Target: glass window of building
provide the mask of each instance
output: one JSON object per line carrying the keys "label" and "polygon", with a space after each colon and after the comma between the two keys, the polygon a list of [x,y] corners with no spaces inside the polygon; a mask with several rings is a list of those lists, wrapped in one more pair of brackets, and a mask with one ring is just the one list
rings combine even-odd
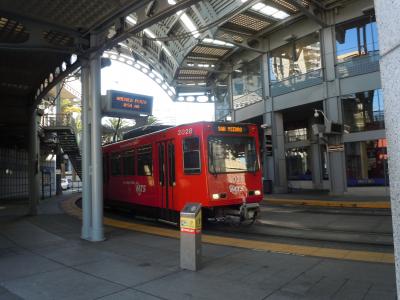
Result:
{"label": "glass window of building", "polygon": [[386,139],[379,139],[377,140],[364,141],[358,142],[346,143],[345,148],[346,164],[347,182],[348,186],[389,186],[388,167],[387,144]]}
{"label": "glass window of building", "polygon": [[372,12],[371,14],[340,24],[336,26],[336,49],[338,62],[342,62],[352,58],[364,55],[377,53],[379,50],[377,27],[374,13]]}
{"label": "glass window of building", "polygon": [[288,143],[293,142],[304,141],[308,140],[308,133],[307,128],[308,124],[307,121],[290,121],[292,122],[287,122],[284,124],[285,142]]}
{"label": "glass window of building", "polygon": [[220,120],[229,115],[231,111],[230,102],[228,91],[228,77],[224,77],[226,78],[220,78],[218,79],[214,88],[215,106],[215,118],[216,120]]}
{"label": "glass window of building", "polygon": [[288,142],[292,142],[303,141],[307,140],[308,136],[307,135],[307,128],[301,128],[297,129],[289,130],[285,131],[285,141]]}
{"label": "glass window of building", "polygon": [[319,31],[302,38],[291,42],[270,52],[270,81],[280,81],[286,78],[307,73],[321,68],[321,62],[320,41]]}
{"label": "glass window of building", "polygon": [[303,147],[301,148],[292,148],[287,150],[285,154],[286,156],[287,176],[288,180],[312,180],[311,167],[311,162],[310,147]]}
{"label": "glass window of building", "polygon": [[257,90],[261,89],[261,66],[260,59],[256,57],[253,61],[245,63],[242,67],[235,70],[232,75],[233,93],[234,96],[241,96]]}
{"label": "glass window of building", "polygon": [[356,132],[372,130],[383,129],[384,127],[384,103],[381,88],[376,90],[373,90],[342,96],[342,100],[345,132]]}

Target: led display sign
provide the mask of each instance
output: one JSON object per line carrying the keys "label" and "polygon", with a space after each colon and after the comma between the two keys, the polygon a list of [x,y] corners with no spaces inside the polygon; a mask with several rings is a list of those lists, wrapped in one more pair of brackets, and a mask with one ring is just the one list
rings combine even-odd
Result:
{"label": "led display sign", "polygon": [[136,112],[142,114],[151,115],[152,111],[153,97],[151,96],[136,94],[118,91],[110,91],[111,95],[111,108],[119,109],[130,112]]}
{"label": "led display sign", "polygon": [[248,132],[248,130],[247,126],[236,125],[218,124],[216,126],[215,124],[214,130],[219,133],[230,133],[243,134]]}
{"label": "led display sign", "polygon": [[107,94],[104,98],[103,107],[103,111],[104,115],[115,117],[134,118],[140,116],[147,116],[152,115],[153,100],[152,96],[136,94],[120,91],[112,90],[108,90]]}

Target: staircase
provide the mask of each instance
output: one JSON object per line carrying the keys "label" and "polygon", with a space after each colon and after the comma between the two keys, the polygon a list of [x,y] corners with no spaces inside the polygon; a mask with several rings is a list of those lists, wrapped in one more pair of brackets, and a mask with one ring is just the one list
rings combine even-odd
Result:
{"label": "staircase", "polygon": [[62,149],[63,153],[68,155],[69,160],[70,160],[75,171],[81,180],[82,178],[82,160],[75,133],[72,125],[73,119],[70,114],[55,114],[51,115],[43,115],[41,125],[46,138],[52,137],[54,143],[58,143]]}

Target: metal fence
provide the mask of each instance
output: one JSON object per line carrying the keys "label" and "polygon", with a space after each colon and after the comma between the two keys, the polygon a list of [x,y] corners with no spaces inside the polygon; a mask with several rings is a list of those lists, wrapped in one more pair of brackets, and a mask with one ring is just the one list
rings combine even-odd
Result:
{"label": "metal fence", "polygon": [[262,95],[262,88],[261,88],[254,91],[250,91],[243,95],[238,96],[234,97],[233,101],[233,105],[234,109],[239,109],[255,103],[263,100]]}
{"label": "metal fence", "polygon": [[66,126],[73,126],[74,122],[75,122],[73,118],[72,119],[72,114],[46,114],[42,116],[41,121],[41,126],[43,127],[47,127]]}
{"label": "metal fence", "polygon": [[0,199],[24,199],[28,198],[29,194],[28,165],[29,165],[28,158],[28,154],[26,150],[12,149],[4,148],[0,148]]}
{"label": "metal fence", "polygon": [[337,72],[339,78],[343,78],[360,75],[379,71],[379,51],[374,51],[362,56],[354,57],[350,59],[343,62],[337,64],[336,68]]}
{"label": "metal fence", "polygon": [[320,84],[323,82],[323,74],[322,69],[317,69],[306,73],[290,77],[286,79],[279,81],[271,81],[271,96],[277,96],[291,92]]}

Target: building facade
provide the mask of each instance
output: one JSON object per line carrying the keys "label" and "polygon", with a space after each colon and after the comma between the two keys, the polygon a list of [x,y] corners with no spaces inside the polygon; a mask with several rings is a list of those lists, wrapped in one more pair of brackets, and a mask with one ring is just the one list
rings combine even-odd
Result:
{"label": "building facade", "polygon": [[[303,19],[276,31],[261,41],[261,51],[243,50],[232,57],[232,72],[220,75],[215,86],[214,94],[216,98],[216,120],[231,120],[237,122],[252,122],[260,125],[260,135],[264,141],[262,149],[263,157],[262,161],[266,186],[272,185],[274,192],[284,192],[298,190],[327,190],[332,194],[344,194],[349,188],[370,186],[379,187],[384,191],[389,184],[385,132],[383,101],[379,70],[379,50],[378,35],[374,9],[372,0],[346,1],[321,16],[326,26],[322,26],[311,19]],[[338,134],[318,134],[318,124],[328,126],[331,122],[341,124]]]}

